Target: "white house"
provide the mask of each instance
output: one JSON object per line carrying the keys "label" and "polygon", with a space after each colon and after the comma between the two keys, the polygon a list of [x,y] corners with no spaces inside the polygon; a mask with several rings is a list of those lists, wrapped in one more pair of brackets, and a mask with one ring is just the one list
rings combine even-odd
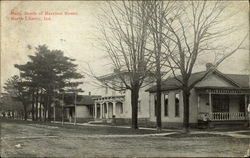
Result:
{"label": "white house", "polygon": [[[113,116],[116,118],[116,123],[119,124],[130,124],[132,114],[131,103],[131,91],[129,90],[115,91],[114,89],[107,86],[102,87],[102,92],[101,97],[95,99],[95,111],[94,115],[96,120],[105,122],[109,122]],[[149,118],[150,114],[149,103],[149,93],[145,91],[147,89],[153,85],[151,84],[146,85],[148,86],[143,86],[143,88],[141,88],[139,92],[138,109],[138,123],[141,124],[145,124],[145,123]],[[118,82],[122,83],[117,75],[117,74],[114,73],[99,77],[99,79],[103,81],[108,80],[112,82],[112,81],[117,83]],[[145,79],[145,84],[150,82],[153,80],[150,78]],[[127,75],[125,71],[123,75]]]}
{"label": "white house", "polygon": [[[217,70],[216,70],[201,81],[191,90],[191,94],[189,99],[190,103],[190,107],[189,109],[190,113],[189,120],[191,126],[196,126],[200,123],[208,121],[210,126],[225,125],[225,124],[232,125],[245,125],[249,122],[249,118],[247,116],[247,106],[249,102],[250,91],[249,84],[249,75],[229,74],[224,74]],[[174,77],[170,77],[162,83],[162,96],[161,100],[162,108],[162,121],[163,127],[178,127],[182,126],[183,122],[183,109],[182,92],[180,88],[180,84]],[[149,104],[150,106],[150,124],[154,125],[156,121],[155,109],[156,91],[156,87],[154,86],[147,90],[150,94]],[[205,71],[201,72],[193,73],[190,79],[190,84],[200,78],[204,75]]]}

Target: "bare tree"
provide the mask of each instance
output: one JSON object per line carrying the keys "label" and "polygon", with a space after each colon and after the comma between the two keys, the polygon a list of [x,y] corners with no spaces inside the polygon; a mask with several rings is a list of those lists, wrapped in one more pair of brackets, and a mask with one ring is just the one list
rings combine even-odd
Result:
{"label": "bare tree", "polygon": [[138,127],[137,119],[138,115],[138,105],[139,91],[143,84],[149,72],[146,68],[152,67],[148,63],[150,55],[146,49],[147,42],[149,35],[148,25],[149,19],[151,13],[148,8],[149,6],[147,2],[139,1],[120,1],[118,2],[108,2],[107,7],[104,11],[104,14],[101,20],[100,18],[101,26],[101,31],[104,38],[104,42],[103,44],[110,60],[112,61],[112,65],[115,70],[115,73],[119,80],[122,86],[119,86],[119,84],[114,84],[114,81],[106,82],[104,83],[110,87],[117,90],[129,89],[131,92],[132,118],[132,128],[137,129]]}
{"label": "bare tree", "polygon": [[[167,49],[165,49],[163,45],[166,40],[169,40],[165,38],[165,37],[168,31],[164,25],[164,18],[170,14],[176,9],[175,4],[175,2],[167,1],[166,2],[162,1],[148,1],[152,7],[150,7],[152,13],[150,18],[149,27],[150,33],[152,40],[150,40],[152,44],[152,45],[149,49],[150,53],[152,53],[152,57],[150,61],[153,65],[153,69],[151,70],[153,73],[156,79],[156,110],[155,108],[156,116],[156,120],[157,130],[160,131],[162,127],[161,114],[161,84],[163,77],[164,77],[171,71],[166,63],[166,62],[165,58],[168,53]],[[166,32],[165,36],[161,33]]]}
{"label": "bare tree", "polygon": [[[168,52],[165,59],[175,78],[180,84],[183,93],[184,113],[184,117],[183,124],[185,129],[188,130],[189,126],[189,98],[191,89],[200,81],[206,77],[210,73],[214,71],[217,66],[234,53],[240,49],[248,36],[247,35],[240,41],[235,45],[226,46],[220,42],[228,35],[232,34],[236,30],[235,27],[229,27],[225,26],[225,21],[232,16],[225,14],[228,3],[217,1],[213,1],[209,2],[205,1],[189,1],[185,2],[180,2],[175,5],[176,9],[173,10],[171,14],[164,16],[164,26],[167,31],[153,30],[162,34],[164,38],[163,43],[164,47]],[[194,68],[202,54],[207,54],[212,55],[214,52],[215,58],[214,65],[209,68],[202,77],[191,83],[190,82],[190,78]],[[177,76],[179,72],[180,76]]]}

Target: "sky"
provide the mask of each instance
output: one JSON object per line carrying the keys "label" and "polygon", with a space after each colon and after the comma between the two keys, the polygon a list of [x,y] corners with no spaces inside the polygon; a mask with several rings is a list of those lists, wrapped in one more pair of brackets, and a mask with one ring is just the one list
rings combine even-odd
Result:
{"label": "sky", "polygon": [[[103,75],[112,72],[106,54],[100,47],[100,43],[98,40],[100,33],[98,30],[98,17],[102,12],[101,8],[103,8],[105,2],[101,1],[27,1],[1,1],[1,83],[1,88],[6,80],[13,75],[19,74],[18,70],[14,68],[14,64],[25,64],[28,60],[27,55],[31,55],[34,54],[34,48],[39,45],[46,44],[51,49],[58,49],[64,51],[66,56],[76,59],[75,63],[78,64],[78,72],[82,73],[88,71],[90,66],[95,75]],[[244,74],[248,73],[249,57],[249,50],[242,50],[237,52],[220,65],[218,69],[225,73],[237,73]],[[229,24],[235,23],[242,24],[242,30],[249,30],[248,21],[249,5],[247,1],[235,2],[231,10],[237,9],[242,11]],[[86,95],[90,91],[94,94],[99,94],[100,87],[93,86],[92,80],[87,77],[81,80],[85,83],[81,86]],[[42,18],[39,20],[30,19],[18,20],[15,19],[26,16],[33,18]],[[63,13],[63,15],[44,15],[46,12],[55,13]],[[197,69],[203,70],[206,66],[202,65]],[[22,16],[11,14],[12,11],[16,14],[21,12]],[[33,49],[28,49],[27,45],[31,45]],[[34,15],[24,15],[25,12]],[[238,38],[231,37],[230,41]],[[65,15],[65,11],[68,14],[75,14],[73,15]],[[51,20],[44,20],[45,17]]]}

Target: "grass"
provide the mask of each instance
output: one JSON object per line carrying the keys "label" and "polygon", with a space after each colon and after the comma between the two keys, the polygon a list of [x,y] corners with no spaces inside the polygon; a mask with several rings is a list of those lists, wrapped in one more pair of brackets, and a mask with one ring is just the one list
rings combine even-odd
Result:
{"label": "grass", "polygon": [[57,123],[39,122],[31,121],[15,120],[11,120],[3,119],[2,118],[1,123],[6,123],[11,124],[11,123],[15,124],[16,123],[20,125],[23,124],[29,125],[30,124],[33,126],[40,128],[48,128],[53,130],[54,131],[60,131],[62,130],[68,132],[76,133],[87,134],[91,135],[92,134],[111,135],[123,135],[146,134],[150,134],[161,133],[165,131],[159,132],[155,131],[157,130],[153,130],[137,129],[137,130],[130,128],[123,128],[112,126],[102,127],[104,126],[92,126],[80,125],[64,124],[64,125]]}
{"label": "grass", "polygon": [[[145,133],[146,132],[154,132],[156,131],[144,130],[135,130],[123,128],[109,127],[98,127],[82,126],[66,125],[62,127],[61,124],[41,123],[28,121],[8,120],[1,120],[1,129],[2,143],[1,156],[4,157],[80,157],[242,157],[246,152],[249,147],[249,139],[245,138],[237,138],[220,135],[210,134],[187,134],[183,133],[173,134],[169,136],[145,137],[106,137],[102,135],[119,134],[123,132],[127,135],[129,133],[135,134],[135,132]],[[14,146],[18,144],[22,144],[19,149]],[[45,137],[51,135],[56,137]]]}

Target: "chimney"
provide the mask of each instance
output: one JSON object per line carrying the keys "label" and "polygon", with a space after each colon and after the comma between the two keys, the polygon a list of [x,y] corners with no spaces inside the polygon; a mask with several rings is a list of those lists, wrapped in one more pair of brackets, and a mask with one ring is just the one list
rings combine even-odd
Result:
{"label": "chimney", "polygon": [[89,92],[89,96],[91,96],[91,92]]}
{"label": "chimney", "polygon": [[213,67],[215,66],[211,63],[207,63],[206,66],[206,70],[208,70],[212,68]]}

